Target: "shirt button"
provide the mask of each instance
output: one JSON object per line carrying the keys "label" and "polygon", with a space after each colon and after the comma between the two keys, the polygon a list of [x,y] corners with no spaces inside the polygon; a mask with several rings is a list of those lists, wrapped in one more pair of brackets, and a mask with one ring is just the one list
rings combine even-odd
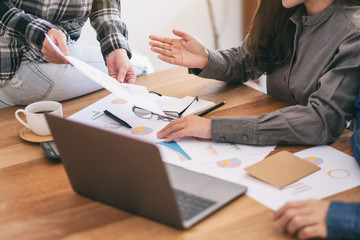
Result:
{"label": "shirt button", "polygon": [[286,78],[287,80],[286,76],[284,76],[283,81],[286,82]]}
{"label": "shirt button", "polygon": [[247,135],[243,135],[242,137],[242,141],[245,142],[249,141],[248,140],[248,136]]}

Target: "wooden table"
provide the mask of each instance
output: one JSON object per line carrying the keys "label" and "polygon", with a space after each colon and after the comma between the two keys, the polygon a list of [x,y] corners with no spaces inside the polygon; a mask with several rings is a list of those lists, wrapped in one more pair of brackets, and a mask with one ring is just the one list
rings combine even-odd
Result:
{"label": "wooden table", "polygon": [[[246,196],[240,198],[194,227],[187,231],[180,231],[141,217],[93,201],[75,194],[70,185],[61,163],[56,163],[47,159],[38,144],[23,141],[19,136],[19,131],[24,127],[14,118],[14,113],[19,107],[0,108],[0,127],[1,131],[0,146],[0,239],[158,239],[257,239],[293,239],[293,237],[285,234],[279,226],[271,221],[272,211]],[[149,90],[153,90],[169,96],[180,97],[197,95],[201,98],[215,102],[226,101],[226,105],[208,115],[218,116],[231,115],[249,115],[265,113],[287,106],[286,104],[258,91],[244,85],[231,85],[213,80],[203,79],[187,74],[187,70],[183,68],[176,68],[137,78],[137,83],[146,86]],[[92,94],[63,103],[65,118],[93,103],[110,93],[103,90]],[[341,137],[332,146],[351,155],[350,142],[351,132],[345,131]],[[353,201],[360,201],[360,187],[330,197],[330,199]],[[305,146],[293,146],[291,147],[277,147],[276,151],[285,149],[294,152],[305,149]]]}

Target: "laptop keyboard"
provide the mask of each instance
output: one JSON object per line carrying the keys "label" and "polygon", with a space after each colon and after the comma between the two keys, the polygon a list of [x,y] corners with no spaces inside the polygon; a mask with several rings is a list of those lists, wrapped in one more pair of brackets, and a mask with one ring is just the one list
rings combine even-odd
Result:
{"label": "laptop keyboard", "polygon": [[187,220],[191,218],[204,210],[214,204],[215,204],[215,202],[195,195],[188,193],[175,189],[173,189],[175,194],[175,195],[183,220]]}

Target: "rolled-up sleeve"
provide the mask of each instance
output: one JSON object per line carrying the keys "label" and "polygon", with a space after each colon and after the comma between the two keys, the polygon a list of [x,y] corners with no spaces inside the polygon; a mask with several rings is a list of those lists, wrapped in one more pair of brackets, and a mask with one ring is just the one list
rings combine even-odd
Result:
{"label": "rolled-up sleeve", "polygon": [[54,26],[49,22],[45,20],[39,18],[31,14],[26,13],[22,10],[18,9],[9,1],[0,1],[0,35],[5,35],[8,37],[13,38],[20,42],[24,44],[29,45],[34,49],[41,50],[44,39],[44,34]]}
{"label": "rolled-up sleeve", "polygon": [[127,41],[128,35],[127,28],[125,24],[121,19],[121,8],[119,0],[94,0],[91,14],[90,15],[90,20],[91,24],[97,33],[97,38],[100,43],[102,53],[104,57],[111,52],[116,49],[121,48],[126,49],[128,54],[129,58],[131,58],[131,51]]}
{"label": "rolled-up sleeve", "polygon": [[[304,105],[300,104],[288,107],[266,114],[248,117],[212,118],[212,137],[214,141],[227,141],[250,144],[265,145],[279,144],[282,145],[292,144],[317,145],[330,143],[337,139],[346,127],[347,121],[351,120],[354,116],[353,103],[357,95],[360,84],[360,34],[355,34],[348,38],[338,47],[338,51],[318,79],[314,79],[317,83],[317,89],[312,92],[309,96],[303,96]],[[308,79],[303,79],[305,85]],[[300,94],[301,89],[295,90]]]}
{"label": "rolled-up sleeve", "polygon": [[262,74],[262,73],[252,68],[249,60],[249,52],[246,46],[246,38],[239,47],[223,50],[215,51],[208,48],[209,56],[209,60],[207,66],[203,70],[195,69],[189,69],[189,72],[204,78],[210,78],[224,81],[230,83],[242,83],[247,81],[251,79],[255,80],[259,78]]}

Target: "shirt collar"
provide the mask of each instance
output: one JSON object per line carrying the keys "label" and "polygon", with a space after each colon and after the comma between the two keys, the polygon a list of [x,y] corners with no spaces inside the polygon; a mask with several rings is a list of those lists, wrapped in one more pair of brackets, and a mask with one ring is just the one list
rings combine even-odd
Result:
{"label": "shirt collar", "polygon": [[342,0],[335,0],[334,2],[321,12],[311,16],[306,15],[306,9],[304,5],[299,6],[299,7],[295,13],[290,19],[296,24],[300,24],[304,26],[310,26],[315,25],[321,22],[326,20],[337,11],[338,7],[338,4],[341,4]]}

